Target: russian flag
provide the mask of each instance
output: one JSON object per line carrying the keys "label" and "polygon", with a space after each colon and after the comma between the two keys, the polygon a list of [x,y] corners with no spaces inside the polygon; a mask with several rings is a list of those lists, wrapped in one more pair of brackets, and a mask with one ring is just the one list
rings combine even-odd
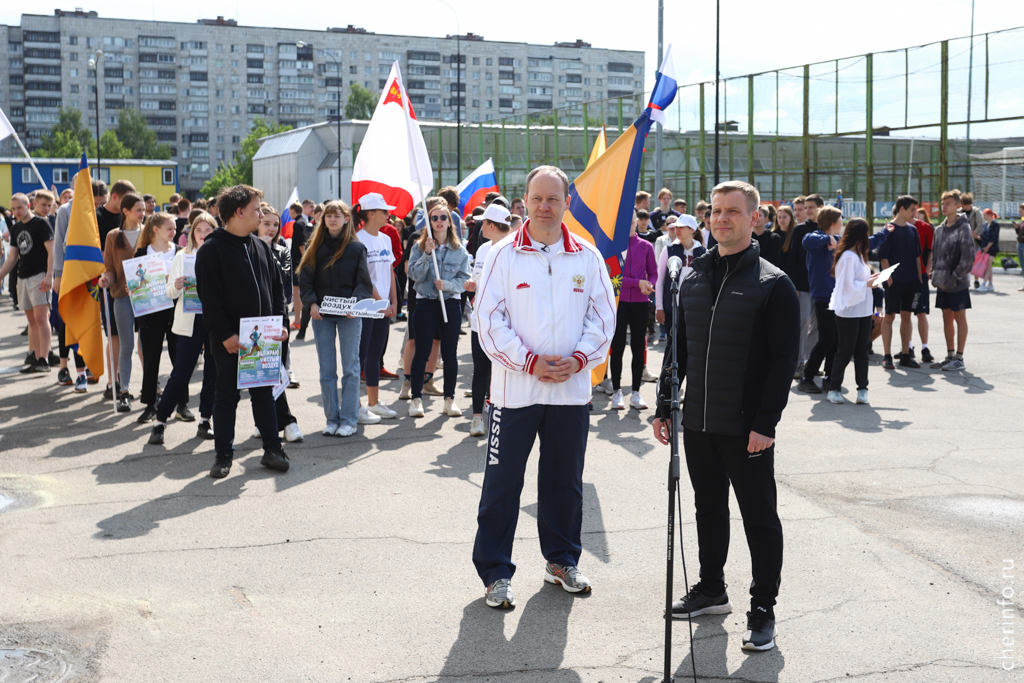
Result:
{"label": "russian flag", "polygon": [[498,192],[497,179],[492,159],[490,157],[455,188],[460,196],[459,213],[465,219],[477,206],[481,205],[489,192]]}
{"label": "russian flag", "polygon": [[665,111],[675,98],[677,93],[678,85],[675,74],[673,61],[671,55],[672,47],[670,43],[666,48],[663,61],[659,70],[656,75],[656,80],[647,109],[652,120],[667,126],[667,117]]}

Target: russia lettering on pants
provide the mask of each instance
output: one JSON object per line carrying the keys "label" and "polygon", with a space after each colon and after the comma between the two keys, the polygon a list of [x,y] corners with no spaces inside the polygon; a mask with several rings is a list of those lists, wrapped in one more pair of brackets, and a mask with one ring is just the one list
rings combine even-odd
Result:
{"label": "russia lettering on pants", "polygon": [[520,507],[520,500],[527,462],[535,441],[539,437],[537,525],[542,554],[547,562],[576,567],[582,550],[581,537],[583,497],[582,476],[589,426],[589,410],[587,405],[535,405],[522,408],[491,408],[488,419],[485,475],[478,514],[478,528],[473,553],[473,562],[485,586],[499,579],[511,579],[517,568],[511,556]]}

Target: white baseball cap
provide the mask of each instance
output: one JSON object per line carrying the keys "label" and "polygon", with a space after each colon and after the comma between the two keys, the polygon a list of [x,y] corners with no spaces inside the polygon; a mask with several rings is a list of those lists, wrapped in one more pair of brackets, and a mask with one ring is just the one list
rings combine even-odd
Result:
{"label": "white baseball cap", "polygon": [[510,224],[510,214],[509,210],[500,204],[491,203],[480,217],[481,220],[489,220],[495,223],[500,223],[506,225]]}
{"label": "white baseball cap", "polygon": [[681,214],[678,218],[675,224],[677,229],[681,227],[689,227],[695,231],[697,230],[699,226],[694,216],[687,214]]}
{"label": "white baseball cap", "polygon": [[377,193],[368,193],[360,198],[358,202],[359,205],[362,210],[387,210],[389,211],[395,209],[396,207],[388,205],[381,194]]}

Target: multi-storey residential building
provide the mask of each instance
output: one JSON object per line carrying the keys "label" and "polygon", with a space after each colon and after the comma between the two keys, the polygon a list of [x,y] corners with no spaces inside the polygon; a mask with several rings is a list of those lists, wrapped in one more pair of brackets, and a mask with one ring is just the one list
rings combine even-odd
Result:
{"label": "multi-storey residential building", "polygon": [[[298,127],[339,116],[355,83],[378,93],[395,61],[399,62],[419,118],[450,121],[480,122],[642,91],[644,83],[644,52],[595,49],[581,40],[549,46],[488,40],[473,34],[440,38],[376,34],[356,27],[309,30],[241,26],[222,17],[193,24],[98,17],[96,12],[56,10],[53,16],[23,14],[20,26],[0,25],[0,104],[29,148],[38,147],[64,105],[82,110],[83,121],[95,132],[98,112],[100,131],[115,126],[119,109],[132,107],[142,112],[160,140],[169,144],[180,169],[179,187],[193,195],[222,162],[230,162],[256,116]],[[18,154],[11,141],[0,142],[0,154]],[[103,53],[93,69],[89,65],[99,49]]]}

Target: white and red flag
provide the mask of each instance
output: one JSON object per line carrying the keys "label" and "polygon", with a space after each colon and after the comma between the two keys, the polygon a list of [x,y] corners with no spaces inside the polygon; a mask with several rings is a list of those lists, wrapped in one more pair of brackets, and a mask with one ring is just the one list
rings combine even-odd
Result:
{"label": "white and red flag", "polygon": [[396,207],[392,213],[403,218],[431,192],[433,179],[428,153],[416,116],[402,81],[398,62],[395,61],[368,127],[354,164],[352,178],[352,203],[357,203],[361,197],[371,192],[380,193],[388,204]]}

